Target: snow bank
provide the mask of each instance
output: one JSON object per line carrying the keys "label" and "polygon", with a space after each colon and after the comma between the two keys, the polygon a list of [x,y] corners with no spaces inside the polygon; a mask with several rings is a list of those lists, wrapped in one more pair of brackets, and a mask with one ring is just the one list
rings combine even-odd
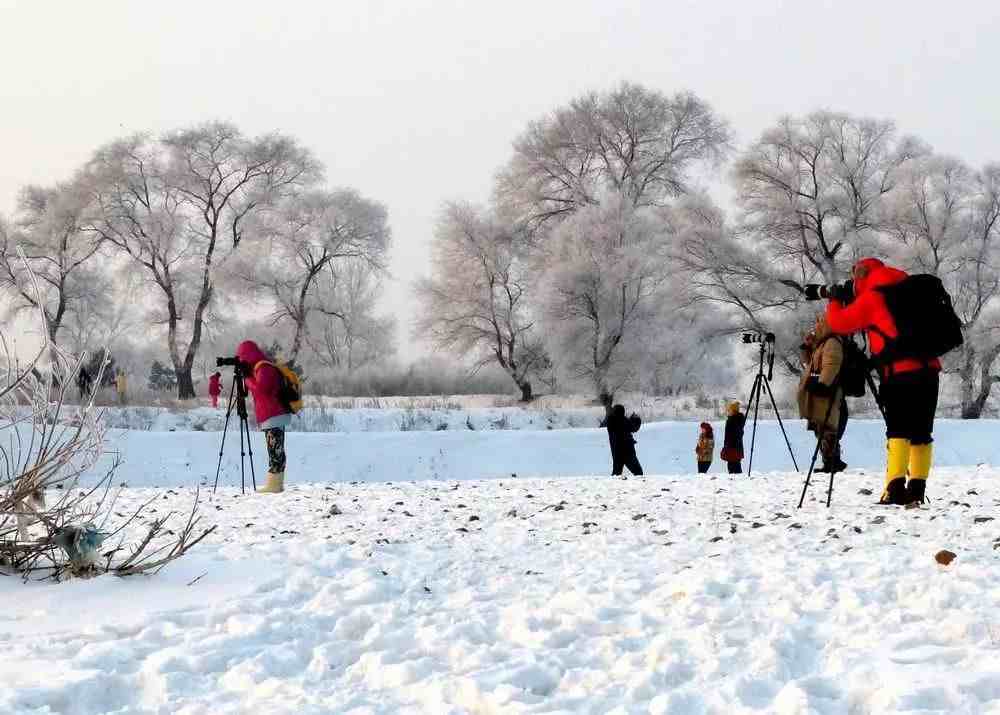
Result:
{"label": "snow bank", "polygon": [[[547,431],[467,431],[415,432],[307,433],[288,435],[288,480],[319,482],[353,481],[458,480],[505,477],[560,476],[609,473],[610,461],[606,431],[598,429],[571,429]],[[119,478],[133,486],[180,486],[214,482],[221,433],[115,431],[110,446],[124,459]],[[936,427],[935,462],[938,466],[1000,464],[1000,425],[995,421],[939,420]],[[644,425],[638,436],[638,454],[647,474],[684,474],[693,470],[697,424],[667,422]],[[884,464],[884,425],[881,421],[852,420],[844,442],[844,457],[852,469],[881,470]],[[793,463],[775,422],[761,422],[754,462],[754,471],[790,470]],[[806,468],[816,442],[800,421],[786,424],[800,469]],[[222,484],[240,484],[239,440],[237,433],[230,431],[223,461]],[[262,437],[254,432],[253,446],[257,476],[265,472],[266,458]],[[95,469],[106,469],[114,455],[109,454]],[[725,471],[725,465],[716,459],[712,471]],[[748,428],[746,444],[749,449],[751,433]],[[721,436],[721,422],[715,428]]]}
{"label": "snow bank", "polygon": [[[244,496],[224,488],[203,510],[219,528],[196,552],[153,578],[102,579],[57,585],[0,578],[0,713],[245,713],[713,713],[979,713],[1000,711],[1000,626],[996,616],[997,572],[996,470],[965,468],[935,473],[936,501],[919,511],[875,507],[857,488],[871,479],[845,476],[831,511],[811,501],[797,512],[798,477],[786,473],[755,480],[685,476],[622,480],[602,478],[295,486],[283,496]],[[118,499],[123,514],[155,496],[157,510],[185,512],[193,490],[126,489]],[[933,554],[946,547],[959,555],[948,568],[936,565]]]}
{"label": "snow bank", "polygon": [[[556,409],[495,408],[345,408],[304,408],[294,417],[289,432],[481,431],[506,430],[536,430],[593,427],[599,424],[604,414],[603,408]],[[128,408],[107,408],[106,423],[111,428],[150,431],[222,431],[225,421],[224,410],[207,407],[180,410],[158,407],[132,407]]]}
{"label": "snow bank", "polygon": [[[294,419],[290,431],[325,432],[452,431],[536,430],[596,427],[604,416],[603,408],[580,396],[546,396],[528,405],[517,404],[512,398],[493,396],[456,396],[450,397],[344,398],[310,397],[305,408]],[[134,406],[104,408],[108,427],[122,429],[160,431],[221,431],[224,423],[224,410],[209,407]],[[703,396],[662,398],[639,395],[629,395],[622,398],[629,411],[637,411],[646,422],[717,419],[725,414],[725,400],[710,400]]]}

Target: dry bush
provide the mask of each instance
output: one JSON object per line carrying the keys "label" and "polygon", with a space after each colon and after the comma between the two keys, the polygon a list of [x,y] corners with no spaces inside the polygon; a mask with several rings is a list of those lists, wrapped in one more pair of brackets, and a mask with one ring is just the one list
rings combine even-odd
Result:
{"label": "dry bush", "polygon": [[[105,430],[100,408],[91,399],[74,409],[66,404],[84,358],[72,359],[47,342],[27,364],[19,364],[0,329],[0,568],[30,576],[60,579],[65,576],[110,573],[125,575],[154,572],[181,556],[215,529],[200,529],[196,501],[181,527],[169,531],[164,527],[170,516],[154,520],[138,543],[127,543],[124,532],[142,513],[142,508],[122,524],[108,525],[115,501],[112,484],[118,458],[112,458],[103,475],[82,479],[105,455]],[[48,335],[41,312],[41,335]]]}

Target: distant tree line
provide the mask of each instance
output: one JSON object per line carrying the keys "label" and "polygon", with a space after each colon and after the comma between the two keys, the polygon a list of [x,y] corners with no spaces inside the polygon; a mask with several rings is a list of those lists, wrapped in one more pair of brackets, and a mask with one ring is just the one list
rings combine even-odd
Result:
{"label": "distant tree line", "polygon": [[[938,274],[953,295],[967,343],[946,360],[946,369],[960,385],[962,415],[979,417],[1000,374],[1000,163],[971,167],[895,130],[893,122],[826,111],[781,119],[737,153],[729,124],[698,96],[624,83],[608,91],[587,93],[531,122],[514,140],[510,158],[497,172],[490,201],[483,205],[453,200],[443,202],[434,230],[430,274],[413,285],[418,316],[411,330],[460,365],[499,372],[528,401],[540,390],[585,389],[608,405],[622,389],[669,390],[677,386],[732,384],[732,337],[745,329],[776,332],[786,371],[796,371],[795,349],[819,307],[803,300],[805,283],[841,281],[856,258],[873,254],[911,271]],[[320,162],[295,139],[278,133],[249,138],[229,123],[213,122],[159,135],[135,134],[105,144],[64,183],[23,188],[14,215],[0,219],[0,278],[14,313],[41,308],[51,344],[76,353],[113,345],[116,358],[131,352],[162,361],[148,382],[174,386],[181,399],[195,396],[194,373],[208,374],[215,360],[247,335],[280,345],[281,357],[311,372],[388,374],[379,368],[395,353],[395,321],[376,308],[392,240],[385,206],[351,188],[324,188]],[[726,180],[735,199],[725,209],[712,200],[701,182]],[[26,264],[38,280],[40,294],[29,284]]]}
{"label": "distant tree line", "polygon": [[[108,345],[131,346],[143,351],[155,340],[169,359],[172,380],[159,367],[149,384],[174,385],[181,399],[195,397],[193,370],[206,345],[227,332],[238,339],[234,326],[260,327],[262,315],[287,348],[285,360],[354,368],[383,360],[394,352],[394,319],[378,314],[375,304],[391,240],[386,207],[350,188],[326,189],[321,185],[322,165],[293,138],[278,133],[249,138],[229,123],[212,122],[157,136],[142,133],[120,138],[98,149],[69,180],[47,187],[29,186],[22,189],[14,216],[0,220],[0,279],[9,292],[13,314],[42,308],[51,346],[77,353]],[[29,284],[29,266],[39,285],[39,294]]]}

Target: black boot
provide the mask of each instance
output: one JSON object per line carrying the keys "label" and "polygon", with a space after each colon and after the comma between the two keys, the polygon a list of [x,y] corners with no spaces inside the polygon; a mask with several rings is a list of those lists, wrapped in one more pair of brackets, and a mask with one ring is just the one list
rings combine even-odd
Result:
{"label": "black boot", "polygon": [[926,479],[910,479],[906,488],[906,504],[921,504],[925,502],[925,495]]}
{"label": "black boot", "polygon": [[900,477],[892,480],[886,487],[881,499],[878,503],[882,505],[905,505],[907,494],[905,478]]}
{"label": "black boot", "polygon": [[829,461],[825,460],[822,465],[814,470],[817,473],[837,473],[842,472],[849,466],[839,458],[835,458]]}

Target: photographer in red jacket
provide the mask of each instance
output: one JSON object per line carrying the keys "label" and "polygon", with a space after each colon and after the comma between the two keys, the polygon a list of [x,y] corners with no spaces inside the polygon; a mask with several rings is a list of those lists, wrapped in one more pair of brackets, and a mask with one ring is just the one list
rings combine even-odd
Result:
{"label": "photographer in red jacket", "polygon": [[[880,502],[884,504],[906,504],[923,502],[926,483],[932,463],[932,433],[938,397],[941,362],[936,358],[922,359],[900,354],[882,361],[880,399],[885,413],[887,428],[887,464],[884,490]],[[877,363],[879,356],[899,334],[895,320],[880,289],[900,283],[908,277],[904,271],[884,265],[879,259],[867,258],[857,262],[852,270],[854,301],[846,304],[843,298],[831,296],[827,310],[827,320],[833,333],[847,335],[864,330],[867,334],[872,357]]]}
{"label": "photographer in red jacket", "polygon": [[285,443],[285,431],[291,421],[291,413],[280,397],[284,377],[267,355],[253,341],[246,341],[237,346],[236,357],[240,362],[246,388],[253,399],[256,421],[265,436],[269,460],[269,468],[266,483],[258,493],[279,493],[284,491],[284,480],[286,464]]}

